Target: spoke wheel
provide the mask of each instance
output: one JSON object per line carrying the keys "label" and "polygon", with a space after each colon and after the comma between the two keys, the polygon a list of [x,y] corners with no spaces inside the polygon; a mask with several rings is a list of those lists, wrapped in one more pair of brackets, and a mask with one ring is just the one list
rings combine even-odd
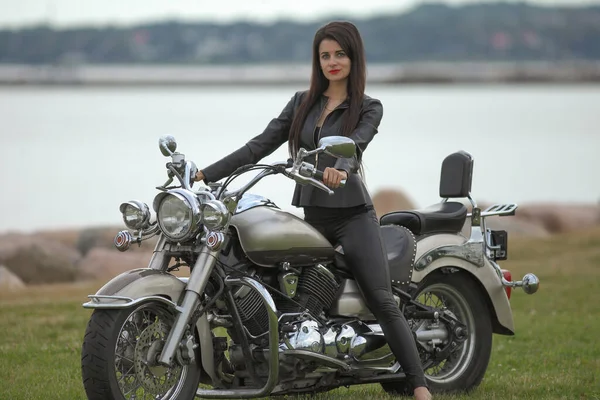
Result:
{"label": "spoke wheel", "polygon": [[[435,341],[428,340],[417,343],[422,362],[428,365],[434,348],[443,348],[448,344],[452,345],[450,354],[444,359],[436,362],[424,371],[431,392],[466,392],[473,389],[479,385],[485,374],[490,359],[492,344],[492,328],[490,315],[484,293],[469,274],[465,272],[449,274],[435,273],[426,277],[419,285],[414,297],[416,301],[427,306],[446,311],[460,322],[466,325],[467,331],[467,337],[461,344],[455,341],[453,346],[447,339]],[[409,324],[414,333],[433,329],[440,330],[448,330],[443,323],[432,325],[432,321],[426,320],[408,320]],[[389,393],[394,394],[411,395],[407,383],[386,383],[381,386]]]}
{"label": "spoke wheel", "polygon": [[162,366],[157,361],[171,328],[174,318],[172,313],[160,303],[148,302],[134,309],[122,310],[96,310],[92,315],[86,333],[82,350],[82,374],[88,399],[117,400],[139,399],[148,400],[175,400],[192,398],[198,386],[200,371],[195,362],[188,365],[181,365],[178,356],[171,367]]}

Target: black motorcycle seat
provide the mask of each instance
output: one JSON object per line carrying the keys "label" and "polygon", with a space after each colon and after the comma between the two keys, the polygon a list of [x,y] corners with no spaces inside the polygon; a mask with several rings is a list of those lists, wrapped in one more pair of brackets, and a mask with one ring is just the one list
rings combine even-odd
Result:
{"label": "black motorcycle seat", "polygon": [[[381,226],[382,239],[386,250],[392,285],[400,288],[405,291],[411,281],[416,252],[416,240],[413,234],[405,227],[394,225]],[[339,245],[335,247],[336,253],[336,269],[340,272],[343,277],[352,277],[352,273],[345,262],[343,248]]]}
{"label": "black motorcycle seat", "polygon": [[393,212],[383,215],[380,219],[381,226],[390,225],[394,225],[403,226],[409,229],[414,235],[422,235],[432,233],[455,233],[460,231],[463,227],[466,219],[467,211],[466,207],[462,203],[456,202],[443,202],[421,210],[399,211]]}

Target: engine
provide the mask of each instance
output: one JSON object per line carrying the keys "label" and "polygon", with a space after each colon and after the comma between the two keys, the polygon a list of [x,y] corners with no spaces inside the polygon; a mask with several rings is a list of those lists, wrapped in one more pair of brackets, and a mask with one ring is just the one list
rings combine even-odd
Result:
{"label": "engine", "polygon": [[[334,274],[321,264],[303,268],[300,275],[289,267],[277,276],[280,290],[288,296],[275,293],[273,297],[280,314],[301,314],[308,310],[308,315],[291,315],[285,319],[288,329],[280,334],[280,351],[304,350],[350,362],[381,362],[383,366],[387,365],[393,356],[378,324],[368,325],[350,317],[347,321],[325,324],[316,321],[335,301],[341,286]],[[259,294],[247,288],[241,288],[234,296],[235,301],[243,323],[248,332],[255,337],[261,336],[268,331],[268,317]],[[239,350],[235,360],[243,360],[243,355]]]}
{"label": "engine", "polygon": [[298,313],[308,310],[311,316],[316,317],[320,316],[323,311],[329,309],[336,297],[337,292],[340,286],[334,274],[321,264],[305,268],[299,276],[295,296],[293,296],[293,283],[294,275],[283,274],[280,278],[281,286],[293,300],[280,296],[276,296],[275,300],[279,311],[283,313]]}
{"label": "engine", "polygon": [[[301,313],[307,310],[312,317],[319,317],[324,310],[329,309],[333,303],[340,286],[334,274],[325,267],[320,264],[304,268],[299,276],[296,272],[290,270],[280,273],[278,278],[280,289],[287,297],[274,293],[273,297],[278,310],[282,313]],[[259,294],[254,291],[242,288],[234,296],[243,324],[251,335],[258,336],[268,331],[268,318]]]}

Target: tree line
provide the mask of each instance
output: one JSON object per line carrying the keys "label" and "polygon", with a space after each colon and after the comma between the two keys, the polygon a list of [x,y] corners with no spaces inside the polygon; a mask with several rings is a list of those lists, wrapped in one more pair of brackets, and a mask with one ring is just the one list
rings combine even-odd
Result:
{"label": "tree line", "polygon": [[[421,5],[403,13],[365,18],[351,18],[363,35],[368,61],[386,63],[420,61],[545,61],[600,60],[600,6],[560,7],[544,7],[521,3],[502,3],[468,5],[454,7],[442,4],[429,4]],[[0,30],[0,63],[37,64],[157,64],[201,64],[304,63],[310,60],[312,39],[315,30],[327,21],[335,19],[350,19],[341,15],[323,20],[303,23],[283,20],[268,24],[244,22],[226,24],[167,21],[126,26],[95,26],[61,29],[45,26]]]}

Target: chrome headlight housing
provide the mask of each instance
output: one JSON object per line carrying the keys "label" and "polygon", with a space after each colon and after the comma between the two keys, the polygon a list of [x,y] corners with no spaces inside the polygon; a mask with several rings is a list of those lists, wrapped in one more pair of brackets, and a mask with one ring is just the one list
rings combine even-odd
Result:
{"label": "chrome headlight housing", "polygon": [[167,238],[173,241],[182,242],[186,241],[194,237],[199,230],[201,223],[201,215],[199,202],[196,196],[192,193],[184,189],[174,189],[156,196],[153,206],[157,214],[157,221],[160,229]]}
{"label": "chrome headlight housing", "polygon": [[148,227],[151,215],[148,205],[139,201],[134,200],[127,202],[120,205],[119,209],[122,214],[124,222],[128,229],[136,230],[140,230]]}
{"label": "chrome headlight housing", "polygon": [[230,219],[230,215],[229,211],[223,202],[216,200],[208,200],[201,205],[202,222],[206,228],[212,231],[220,230],[226,226]]}

